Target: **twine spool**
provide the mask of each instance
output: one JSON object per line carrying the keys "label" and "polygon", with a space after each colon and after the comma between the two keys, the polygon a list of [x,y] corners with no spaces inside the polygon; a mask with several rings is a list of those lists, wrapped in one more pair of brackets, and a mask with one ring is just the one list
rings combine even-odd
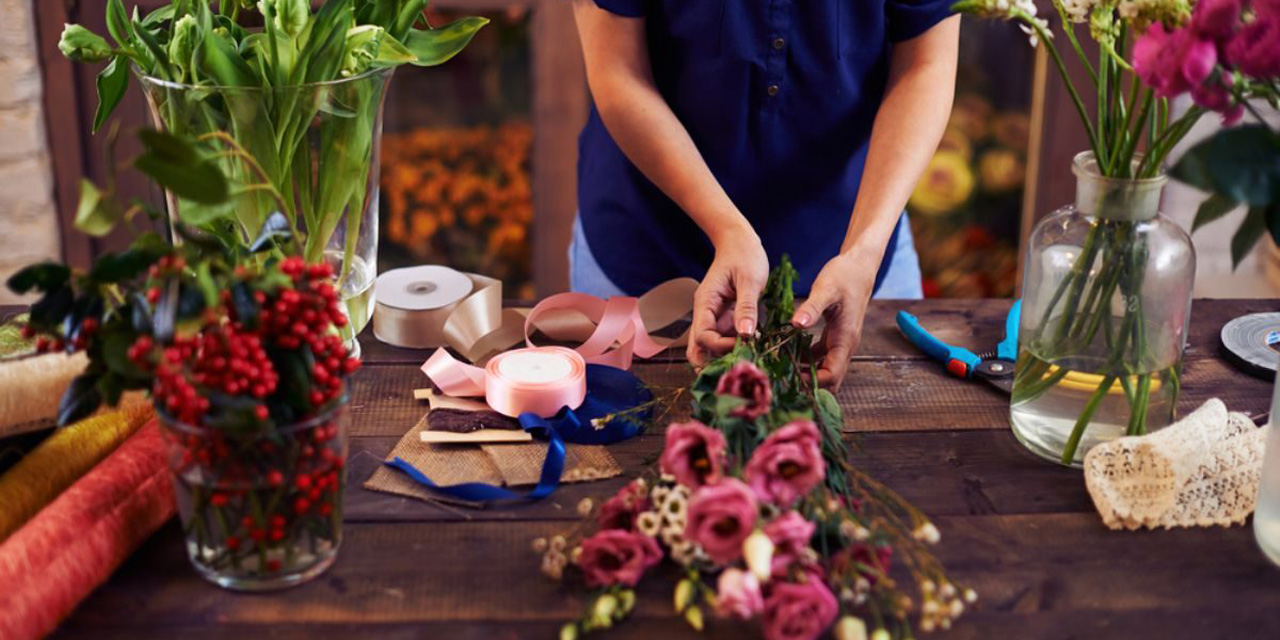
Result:
{"label": "twine spool", "polygon": [[88,362],[87,357],[82,351],[72,355],[62,353],[48,354],[0,363],[0,438],[42,429],[53,425],[61,398],[73,379],[84,370]]}
{"label": "twine spool", "polygon": [[132,400],[118,410],[99,414],[57,431],[34,449],[0,478],[0,543],[6,539],[114,450],[154,414],[150,404],[141,400]]}
{"label": "twine spool", "polygon": [[0,546],[0,638],[13,639],[36,638],[49,634],[92,590],[102,583],[145,540],[175,513],[175,506],[162,438],[153,419]]}

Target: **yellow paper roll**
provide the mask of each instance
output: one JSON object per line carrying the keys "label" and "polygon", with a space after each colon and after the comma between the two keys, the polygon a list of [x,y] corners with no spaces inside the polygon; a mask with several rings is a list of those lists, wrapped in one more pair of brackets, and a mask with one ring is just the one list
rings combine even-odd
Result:
{"label": "yellow paper roll", "polygon": [[102,413],[57,431],[28,454],[7,472],[0,476],[0,543],[9,536],[111,452],[154,415],[150,403],[134,395],[118,410]]}

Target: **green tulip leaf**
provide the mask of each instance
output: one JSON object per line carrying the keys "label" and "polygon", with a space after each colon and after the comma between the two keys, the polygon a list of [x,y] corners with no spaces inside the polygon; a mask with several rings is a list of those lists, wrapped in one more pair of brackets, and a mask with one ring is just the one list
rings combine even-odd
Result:
{"label": "green tulip leaf", "polygon": [[444,63],[461,51],[468,45],[478,30],[490,22],[486,17],[466,17],[436,29],[423,30],[415,29],[409,31],[404,43],[417,59],[411,63],[418,66],[432,66]]}
{"label": "green tulip leaf", "polygon": [[214,162],[204,159],[190,142],[173,135],[153,130],[143,130],[139,134],[146,151],[133,162],[135,167],[152,178],[161,186],[181,198],[204,204],[221,204],[229,199],[229,186],[221,170]]}
{"label": "green tulip leaf", "polygon": [[92,132],[97,133],[104,123],[116,109],[127,90],[129,81],[129,64],[127,59],[122,56],[114,56],[111,61],[97,76],[96,82],[98,102],[94,118]]}
{"label": "green tulip leaf", "polygon": [[77,229],[91,236],[101,237],[110,233],[119,221],[120,215],[118,204],[114,199],[105,196],[92,181],[82,178],[79,184],[80,188],[80,198],[75,217],[74,224]]}

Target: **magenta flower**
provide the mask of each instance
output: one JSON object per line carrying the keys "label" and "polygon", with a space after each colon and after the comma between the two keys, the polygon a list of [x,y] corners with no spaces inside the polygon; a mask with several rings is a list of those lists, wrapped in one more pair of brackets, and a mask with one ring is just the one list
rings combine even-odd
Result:
{"label": "magenta flower", "polygon": [[1225,57],[1230,64],[1244,74],[1254,79],[1269,79],[1280,77],[1280,0],[1274,0],[1272,4],[1274,13],[1264,15],[1259,3],[1255,3],[1258,13],[1257,19],[1238,31],[1225,46]]}
{"label": "magenta flower", "polygon": [[737,568],[729,568],[721,573],[718,580],[716,599],[717,614],[723,617],[735,617],[745,620],[752,619],[764,609],[764,602],[759,581],[750,573]]}
{"label": "magenta flower", "polygon": [[693,489],[718,482],[722,475],[727,444],[722,433],[697,421],[670,424],[666,432],[664,450],[660,459],[660,466],[663,471],[674,476],[679,483]]}
{"label": "magenta flower", "polygon": [[1212,73],[1217,63],[1217,48],[1213,40],[1203,39],[1192,40],[1185,50],[1181,65],[1181,72],[1183,77],[1193,88],[1202,84]]}
{"label": "magenta flower", "polygon": [[1217,40],[1230,36],[1238,21],[1241,13],[1241,0],[1198,0],[1193,11],[1191,26],[1199,35]]}
{"label": "magenta flower", "polygon": [[597,515],[599,529],[619,529],[629,531],[634,529],[636,517],[650,506],[643,484],[636,480],[626,485],[614,496],[605,501],[601,506]]}
{"label": "magenta flower", "polygon": [[696,491],[688,506],[685,538],[698,543],[713,561],[723,564],[741,558],[743,542],[752,532],[757,519],[757,505],[750,488],[737,479],[727,478],[717,484],[705,486]]}
{"label": "magenta flower", "polygon": [[838,605],[836,599],[822,579],[807,573],[800,582],[785,582],[773,584],[766,600],[763,619],[764,635],[767,640],[813,640],[819,637],[834,621],[838,613]]}
{"label": "magenta flower", "polygon": [[771,569],[775,577],[783,576],[789,567],[795,564],[802,564],[806,562],[806,552],[817,526],[794,511],[789,511],[764,525],[763,531],[774,544],[774,552]]}
{"label": "magenta flower", "polygon": [[757,448],[746,467],[745,474],[748,483],[761,499],[786,507],[821,483],[825,474],[825,466],[821,453],[819,432],[814,422],[805,420],[789,423],[768,436]]}
{"label": "magenta flower", "polygon": [[746,404],[730,409],[730,415],[749,420],[753,420],[767,414],[770,410],[772,399],[771,382],[766,374],[750,361],[739,361],[718,380],[716,394],[734,396],[747,400]]}
{"label": "magenta flower", "polygon": [[648,569],[657,564],[662,558],[661,550],[653,539],[641,534],[617,529],[601,530],[583,542],[578,563],[583,571],[587,586],[602,587],[620,584],[633,587]]}
{"label": "magenta flower", "polygon": [[1182,72],[1182,62],[1185,51],[1190,43],[1189,31],[1183,30],[1167,31],[1162,24],[1155,24],[1150,27],[1135,41],[1133,51],[1133,66],[1140,79],[1159,95],[1165,97],[1174,97],[1189,90],[1190,86]]}

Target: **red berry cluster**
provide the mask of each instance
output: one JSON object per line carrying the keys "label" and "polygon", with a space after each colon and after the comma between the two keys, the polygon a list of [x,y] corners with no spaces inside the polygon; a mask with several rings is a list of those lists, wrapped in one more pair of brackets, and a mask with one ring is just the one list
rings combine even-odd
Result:
{"label": "red berry cluster", "polygon": [[96,317],[91,316],[84,318],[81,322],[79,331],[73,339],[69,342],[60,335],[42,335],[31,325],[24,325],[20,333],[25,340],[35,340],[34,347],[37,353],[53,353],[66,350],[69,346],[71,351],[77,351],[85,349],[90,339],[97,334],[101,321]]}

